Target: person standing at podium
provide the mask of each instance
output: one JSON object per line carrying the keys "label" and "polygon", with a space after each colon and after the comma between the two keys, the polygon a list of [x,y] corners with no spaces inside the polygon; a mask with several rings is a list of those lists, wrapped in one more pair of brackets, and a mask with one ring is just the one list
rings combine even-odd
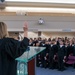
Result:
{"label": "person standing at podium", "polygon": [[24,39],[21,41],[16,40],[13,38],[9,38],[8,31],[7,30],[7,26],[4,22],[0,22],[0,75],[17,75],[17,61],[15,61],[15,57],[16,58],[22,55],[26,50],[29,43],[29,38],[28,40],[27,35],[28,29],[27,24],[25,24],[23,28],[24,32]]}

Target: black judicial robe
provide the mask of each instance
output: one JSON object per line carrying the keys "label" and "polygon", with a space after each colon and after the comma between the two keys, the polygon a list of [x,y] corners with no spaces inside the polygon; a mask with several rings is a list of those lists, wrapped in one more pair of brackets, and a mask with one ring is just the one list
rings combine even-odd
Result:
{"label": "black judicial robe", "polygon": [[16,58],[22,55],[26,50],[29,43],[29,40],[26,38],[24,38],[20,43],[19,41],[12,38],[2,38],[4,39],[0,39],[0,75],[17,75],[17,61],[15,61],[15,57]]}

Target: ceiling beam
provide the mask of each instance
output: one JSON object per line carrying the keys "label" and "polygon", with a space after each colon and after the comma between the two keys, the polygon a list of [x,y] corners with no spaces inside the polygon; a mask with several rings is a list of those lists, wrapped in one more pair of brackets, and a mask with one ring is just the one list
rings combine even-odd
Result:
{"label": "ceiling beam", "polygon": [[[55,13],[43,12],[26,12],[26,14],[22,16],[75,16],[75,14],[67,13]],[[3,11],[5,12],[0,12],[0,16],[6,15],[9,16],[17,16],[16,12],[7,12]],[[20,15],[20,14],[19,13],[19,15]]]}

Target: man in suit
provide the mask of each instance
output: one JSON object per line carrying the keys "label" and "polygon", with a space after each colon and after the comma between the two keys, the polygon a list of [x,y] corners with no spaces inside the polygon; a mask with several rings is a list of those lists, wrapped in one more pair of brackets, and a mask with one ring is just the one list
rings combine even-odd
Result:
{"label": "man in suit", "polygon": [[65,50],[64,41],[61,39],[59,43],[60,43],[59,47],[58,48],[58,54],[57,52],[58,56],[58,70],[60,71],[64,71],[65,70],[64,63],[64,59],[66,58],[66,54]]}
{"label": "man in suit", "polygon": [[53,39],[50,46],[49,58],[50,64],[49,62],[49,67],[50,69],[54,69],[56,67],[55,62],[56,55],[58,48],[57,44],[56,46],[56,41]]}

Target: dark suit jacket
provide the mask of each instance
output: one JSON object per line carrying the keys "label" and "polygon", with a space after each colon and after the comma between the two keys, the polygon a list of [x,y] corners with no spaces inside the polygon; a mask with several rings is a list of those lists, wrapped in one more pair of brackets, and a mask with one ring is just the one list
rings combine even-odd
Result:
{"label": "dark suit jacket", "polygon": [[55,56],[58,51],[58,46],[57,45],[53,45],[50,50],[49,56],[52,57],[54,57],[54,54]]}
{"label": "dark suit jacket", "polygon": [[59,45],[58,50],[58,58],[61,57],[59,58],[64,58],[65,55],[66,57],[66,53],[65,46],[62,46],[61,49]]}

